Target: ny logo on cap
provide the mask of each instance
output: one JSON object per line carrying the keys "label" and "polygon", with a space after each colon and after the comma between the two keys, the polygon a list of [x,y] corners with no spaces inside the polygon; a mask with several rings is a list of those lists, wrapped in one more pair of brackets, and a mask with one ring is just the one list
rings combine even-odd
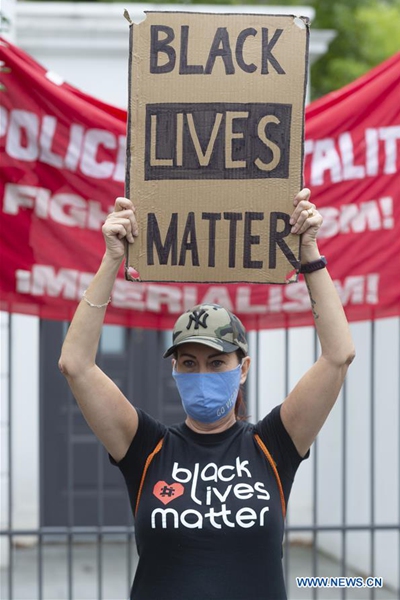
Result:
{"label": "ny logo on cap", "polygon": [[209,316],[207,311],[203,309],[199,310],[194,310],[189,316],[189,320],[187,325],[187,329],[189,330],[191,326],[192,323],[194,323],[194,329],[199,329],[200,326],[204,327],[202,328],[207,328],[207,323],[206,323],[208,316]]}

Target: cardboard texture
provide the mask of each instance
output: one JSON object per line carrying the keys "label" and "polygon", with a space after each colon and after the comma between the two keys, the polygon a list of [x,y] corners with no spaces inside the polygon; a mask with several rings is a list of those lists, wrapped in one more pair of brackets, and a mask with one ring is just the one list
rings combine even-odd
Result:
{"label": "cardboard texture", "polygon": [[126,276],[144,281],[284,283],[297,280],[299,262],[299,237],[290,234],[289,218],[293,208],[293,199],[302,186],[304,115],[309,33],[307,20],[285,15],[217,14],[174,12],[147,12],[145,20],[138,25],[131,23],[131,33],[126,192],[135,205],[140,235],[128,250]]}

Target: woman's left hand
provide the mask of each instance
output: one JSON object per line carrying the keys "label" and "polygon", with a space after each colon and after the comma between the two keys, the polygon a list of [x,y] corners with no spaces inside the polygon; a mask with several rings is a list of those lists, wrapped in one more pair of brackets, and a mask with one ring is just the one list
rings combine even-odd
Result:
{"label": "woman's left hand", "polygon": [[307,188],[303,188],[297,195],[294,200],[294,204],[295,208],[290,219],[290,223],[292,226],[291,232],[295,234],[302,235],[301,242],[301,247],[304,248],[304,247],[316,245],[318,232],[322,224],[323,220],[321,215],[316,208],[315,204],[310,201],[311,191]]}

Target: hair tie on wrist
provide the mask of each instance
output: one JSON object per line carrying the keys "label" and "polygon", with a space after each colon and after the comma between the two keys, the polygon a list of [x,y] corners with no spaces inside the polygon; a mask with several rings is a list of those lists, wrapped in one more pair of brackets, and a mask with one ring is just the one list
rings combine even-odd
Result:
{"label": "hair tie on wrist", "polygon": [[308,274],[321,269],[325,268],[327,264],[327,260],[325,256],[320,256],[320,258],[314,261],[300,265],[299,273],[304,274]]}
{"label": "hair tie on wrist", "polygon": [[107,306],[111,301],[111,295],[108,300],[108,301],[102,304],[95,304],[89,301],[86,295],[87,290],[85,290],[82,297],[85,302],[91,307],[96,308],[103,308]]}

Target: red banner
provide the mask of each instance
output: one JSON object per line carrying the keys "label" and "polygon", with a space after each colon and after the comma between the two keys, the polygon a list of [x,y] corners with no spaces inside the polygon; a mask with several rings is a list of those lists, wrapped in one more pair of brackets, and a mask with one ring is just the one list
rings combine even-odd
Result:
{"label": "red banner", "polygon": [[[92,98],[65,83],[61,83],[26,54],[5,40],[0,40],[0,130],[1,174],[0,197],[2,203],[0,253],[2,266],[0,310],[36,315],[46,319],[68,320],[97,268],[104,251],[101,226],[116,197],[124,194],[125,132],[126,112]],[[305,182],[313,191],[313,200],[324,214],[324,224],[320,234],[320,249],[328,257],[329,267],[349,319],[358,320],[400,315],[400,52],[352,84],[309,105],[306,112]],[[303,281],[285,286],[259,285],[214,285],[135,283],[124,281],[122,270],[113,291],[106,322],[147,328],[170,328],[179,313],[199,302],[211,301],[223,304],[240,316],[248,329],[305,325],[312,323],[307,290]]]}

